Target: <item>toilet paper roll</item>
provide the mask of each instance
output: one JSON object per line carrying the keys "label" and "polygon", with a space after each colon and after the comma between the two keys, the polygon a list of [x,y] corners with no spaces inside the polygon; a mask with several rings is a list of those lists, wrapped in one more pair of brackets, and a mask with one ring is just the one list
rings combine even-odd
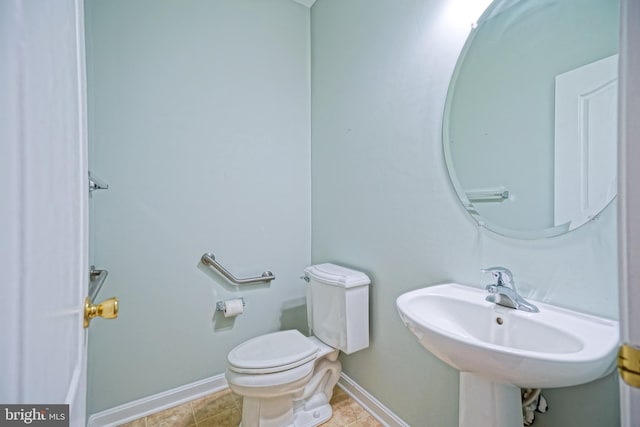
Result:
{"label": "toilet paper roll", "polygon": [[225,301],[224,316],[227,318],[236,316],[242,314],[244,310],[243,299],[234,299]]}

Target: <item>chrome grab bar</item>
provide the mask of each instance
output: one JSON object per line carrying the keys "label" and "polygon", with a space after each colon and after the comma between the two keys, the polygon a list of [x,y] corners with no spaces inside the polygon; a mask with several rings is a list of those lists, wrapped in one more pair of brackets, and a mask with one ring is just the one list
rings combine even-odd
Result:
{"label": "chrome grab bar", "polygon": [[231,282],[237,285],[264,282],[270,283],[269,282],[275,279],[275,277],[271,271],[267,271],[263,272],[261,276],[248,278],[238,279],[215,260],[215,257],[213,253],[204,253],[201,258],[201,262],[205,265],[212,267],[220,273]]}

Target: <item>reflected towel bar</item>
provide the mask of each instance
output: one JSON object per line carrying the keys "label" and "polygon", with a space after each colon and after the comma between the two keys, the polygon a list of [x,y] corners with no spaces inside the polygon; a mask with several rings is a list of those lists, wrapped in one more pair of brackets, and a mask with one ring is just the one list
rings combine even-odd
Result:
{"label": "reflected towel bar", "polygon": [[503,187],[499,187],[501,188],[469,190],[465,192],[467,199],[471,202],[501,202],[510,198],[510,192]]}
{"label": "reflected towel bar", "polygon": [[201,258],[201,262],[205,265],[212,267],[234,284],[238,285],[265,282],[269,283],[271,281],[275,279],[275,277],[271,271],[267,271],[263,272],[261,276],[248,278],[238,279],[215,260],[214,254],[210,253],[204,253]]}

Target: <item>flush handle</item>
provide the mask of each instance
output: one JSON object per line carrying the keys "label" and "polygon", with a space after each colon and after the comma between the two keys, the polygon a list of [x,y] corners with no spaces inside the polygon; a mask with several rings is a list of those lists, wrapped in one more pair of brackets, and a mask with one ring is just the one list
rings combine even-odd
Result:
{"label": "flush handle", "polygon": [[88,296],[85,300],[84,313],[84,329],[88,328],[91,320],[96,317],[101,317],[107,319],[113,319],[117,318],[119,309],[118,304],[118,298],[114,297],[105,300],[98,304],[92,304],[91,300]]}

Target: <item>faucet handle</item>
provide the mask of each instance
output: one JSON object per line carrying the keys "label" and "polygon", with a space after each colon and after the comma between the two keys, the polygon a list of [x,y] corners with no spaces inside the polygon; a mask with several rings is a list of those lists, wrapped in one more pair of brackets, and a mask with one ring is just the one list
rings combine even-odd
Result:
{"label": "faucet handle", "polygon": [[513,280],[513,276],[510,270],[504,267],[489,267],[491,268],[482,269],[481,272],[491,274],[496,281],[496,286],[503,286],[515,289],[514,281]]}

